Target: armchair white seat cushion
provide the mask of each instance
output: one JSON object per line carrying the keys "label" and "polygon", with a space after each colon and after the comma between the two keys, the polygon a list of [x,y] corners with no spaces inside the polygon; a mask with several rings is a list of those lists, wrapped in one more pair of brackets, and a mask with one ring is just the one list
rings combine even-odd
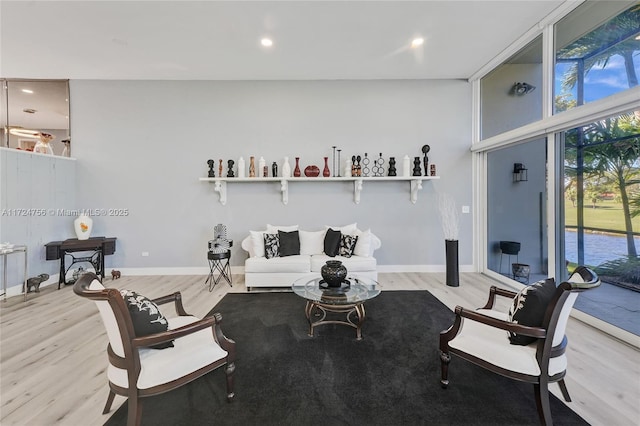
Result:
{"label": "armchair white seat cushion", "polygon": [[[471,320],[465,320],[460,332],[453,340],[449,341],[449,347],[469,353],[491,364],[511,371],[535,376],[539,376],[541,372],[536,356],[537,347],[535,343],[525,346],[508,344],[508,333],[504,330]],[[566,356],[563,355],[549,359],[549,369],[548,374],[552,376],[566,370],[567,366]],[[507,314],[498,311],[481,309],[476,312],[502,320],[507,320]]]}
{"label": "armchair white seat cushion", "polygon": [[[141,369],[137,384],[138,389],[146,389],[167,383],[185,376],[210,364],[214,360],[220,360],[227,357],[227,351],[223,350],[215,341],[209,328],[174,340],[174,347],[161,350],[157,349],[143,348],[138,349]],[[110,364],[108,368],[108,377],[111,382],[124,388],[128,388],[127,370],[117,368]],[[168,318],[170,330],[198,321],[200,319],[191,315],[172,318]],[[182,362],[175,362],[179,358]]]}

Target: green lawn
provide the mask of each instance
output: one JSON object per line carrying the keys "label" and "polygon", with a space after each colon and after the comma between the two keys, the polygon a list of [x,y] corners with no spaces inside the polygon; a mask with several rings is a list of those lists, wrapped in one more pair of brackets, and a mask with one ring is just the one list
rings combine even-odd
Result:
{"label": "green lawn", "polygon": [[[624,223],[624,217],[621,204],[613,201],[604,200],[597,203],[595,209],[590,205],[585,204],[584,213],[584,226],[588,227],[605,229],[622,231],[626,231]],[[567,200],[565,204],[565,226],[577,226],[577,208],[572,206],[571,200]],[[640,232],[640,215],[632,219],[632,223],[634,232]]]}

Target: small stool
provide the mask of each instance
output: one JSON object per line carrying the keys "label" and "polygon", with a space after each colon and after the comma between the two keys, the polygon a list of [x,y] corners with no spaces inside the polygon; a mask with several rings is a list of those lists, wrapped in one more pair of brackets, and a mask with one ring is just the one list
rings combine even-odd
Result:
{"label": "small stool", "polygon": [[[516,263],[520,262],[519,261],[518,256],[521,246],[520,242],[508,241],[500,241],[499,246],[500,244],[500,249],[501,253],[500,260],[499,273],[502,274],[502,259],[504,255],[508,255],[508,262],[511,263],[511,256],[514,255],[516,256]],[[508,265],[507,267],[507,275],[508,273]]]}
{"label": "small stool", "polygon": [[224,278],[231,287],[232,285],[232,278],[230,265],[231,251],[230,250],[220,253],[216,253],[208,252],[208,258],[210,269],[210,273],[204,284],[209,283],[209,291],[212,291],[215,286]]}

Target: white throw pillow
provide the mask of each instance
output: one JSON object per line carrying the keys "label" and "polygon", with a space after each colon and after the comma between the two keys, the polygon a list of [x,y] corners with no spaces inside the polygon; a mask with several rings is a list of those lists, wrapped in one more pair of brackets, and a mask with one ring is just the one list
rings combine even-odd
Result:
{"label": "white throw pillow", "polygon": [[355,234],[358,238],[353,254],[357,256],[367,257],[371,256],[371,233],[370,229],[363,231],[356,229]]}
{"label": "white throw pillow", "polygon": [[300,255],[309,255],[322,254],[324,249],[324,240],[326,231],[299,231],[300,245]]}
{"label": "white throw pillow", "polygon": [[287,226],[275,225],[267,224],[266,228],[266,232],[269,233],[276,234],[279,232],[277,231],[290,232],[295,231],[299,229],[299,225],[293,225]]}
{"label": "white throw pillow", "polygon": [[263,234],[267,231],[250,231],[251,239],[252,252],[250,252],[250,257],[265,257],[264,240]]}
{"label": "white throw pillow", "polygon": [[336,231],[340,231],[343,235],[354,235],[357,229],[357,223],[347,225],[343,226],[331,226],[325,225],[325,229],[329,229],[330,228]]}

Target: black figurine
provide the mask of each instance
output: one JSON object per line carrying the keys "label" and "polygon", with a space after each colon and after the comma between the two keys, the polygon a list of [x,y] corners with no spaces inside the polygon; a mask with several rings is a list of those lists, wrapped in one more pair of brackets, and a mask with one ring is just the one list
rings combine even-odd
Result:
{"label": "black figurine", "polygon": [[209,166],[208,177],[211,178],[215,177],[215,170],[214,172],[215,161],[211,159],[210,158],[207,162],[208,166]]}
{"label": "black figurine", "polygon": [[388,172],[388,176],[397,176],[396,171],[396,162],[395,157],[390,157],[389,162]]}
{"label": "black figurine", "polygon": [[421,167],[420,162],[421,164],[420,157],[415,157],[414,160],[413,176],[421,176]]}
{"label": "black figurine", "polygon": [[277,177],[278,175],[278,166],[276,162],[273,162],[272,165],[272,175],[273,177]]}
{"label": "black figurine", "polygon": [[234,160],[228,160],[228,168],[227,177],[231,178],[235,177],[233,169],[234,165]]}
{"label": "black figurine", "polygon": [[424,175],[428,177],[429,171],[429,160],[427,154],[430,150],[430,146],[425,144],[422,148],[422,152],[424,153],[423,166],[424,164]]}

